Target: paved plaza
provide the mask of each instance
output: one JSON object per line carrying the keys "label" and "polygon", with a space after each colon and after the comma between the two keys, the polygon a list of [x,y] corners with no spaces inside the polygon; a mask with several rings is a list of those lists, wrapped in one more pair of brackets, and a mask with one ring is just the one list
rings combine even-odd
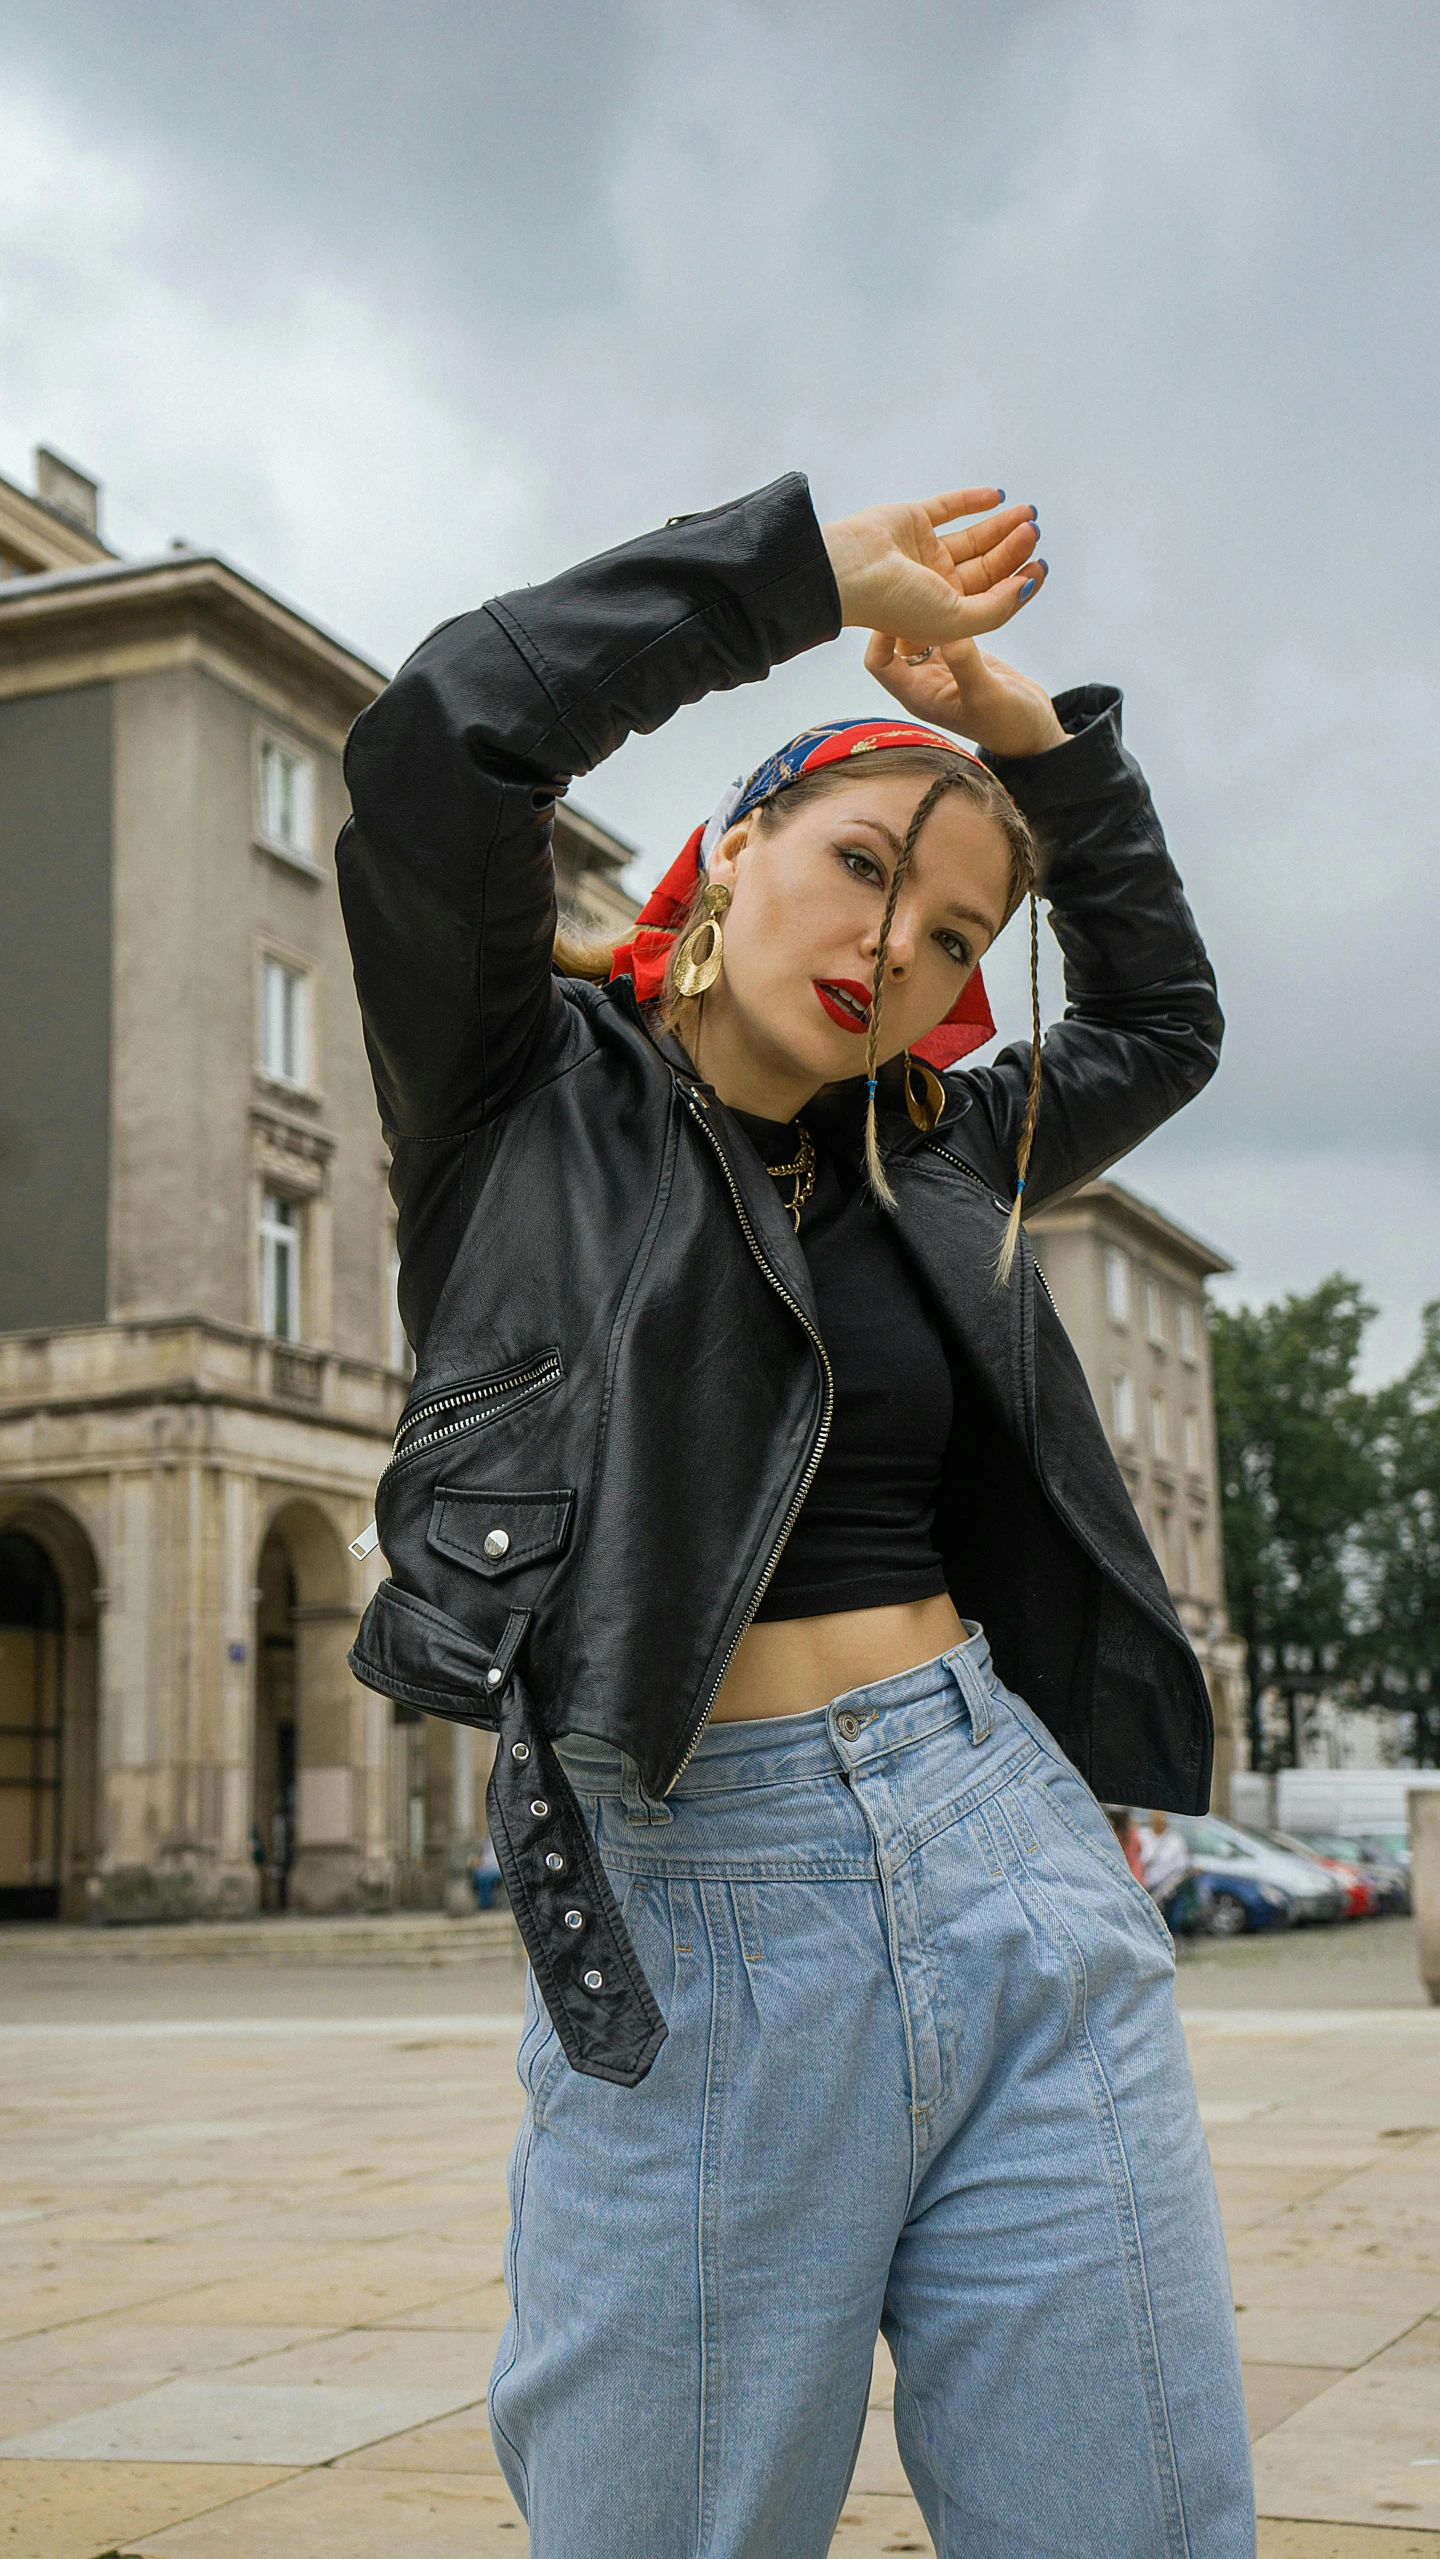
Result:
{"label": "paved plaza", "polygon": [[[267,1932],[194,1932],[0,1932],[0,2559],[435,2559],[521,2559],[527,2539],[488,2445],[482,2390],[503,2320],[504,2161],[520,2108],[512,2064],[523,1980],[508,1919],[269,1925]],[[1422,2003],[1407,1922],[1187,1953],[1180,1994],[1224,2204],[1256,2443],[1263,2559],[1440,2559],[1440,2012]],[[931,2550],[895,2454],[882,2349],[860,2462],[833,2549],[842,2559]]]}

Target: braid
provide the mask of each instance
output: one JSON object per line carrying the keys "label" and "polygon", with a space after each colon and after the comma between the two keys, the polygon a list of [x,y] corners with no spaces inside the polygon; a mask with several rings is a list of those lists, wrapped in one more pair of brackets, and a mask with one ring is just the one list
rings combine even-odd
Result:
{"label": "braid", "polygon": [[895,1207],[894,1195],[886,1177],[880,1153],[876,1118],[877,1062],[886,962],[894,915],[922,825],[941,796],[949,789],[959,786],[957,777],[941,772],[923,794],[908,825],[889,886],[873,970],[866,1062],[867,1104],[865,1131],[865,1157],[871,1189],[876,1198],[889,1210]]}
{"label": "braid", "polygon": [[1032,888],[1029,898],[1030,932],[1030,981],[1032,1032],[1031,1060],[1026,1101],[1016,1159],[1016,1189],[996,1263],[996,1283],[1003,1286],[1009,1281],[1018,1246],[1024,1193],[1040,1105],[1042,1067],[1039,980],[1039,936],[1037,900]]}

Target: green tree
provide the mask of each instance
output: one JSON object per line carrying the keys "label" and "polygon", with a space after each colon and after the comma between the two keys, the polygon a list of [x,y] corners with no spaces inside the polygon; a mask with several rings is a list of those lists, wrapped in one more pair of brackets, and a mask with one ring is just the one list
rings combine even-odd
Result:
{"label": "green tree", "polygon": [[1225,1572],[1231,1616],[1247,1647],[1253,1765],[1266,1757],[1259,1702],[1266,1687],[1277,1687],[1289,1704],[1291,1756],[1298,1759],[1303,1707],[1346,1666],[1352,1629],[1355,1542],[1380,1493],[1374,1401],[1354,1384],[1364,1333],[1376,1310],[1365,1301],[1358,1284],[1336,1273],[1311,1292],[1258,1308],[1211,1309]]}
{"label": "green tree", "polygon": [[1379,1498],[1366,1522],[1360,1542],[1358,1623],[1349,1650],[1349,1665],[1359,1694],[1367,1701],[1414,1715],[1414,1756],[1420,1766],[1440,1766],[1440,1300],[1422,1310],[1422,1350],[1411,1370],[1372,1399],[1378,1426]]}

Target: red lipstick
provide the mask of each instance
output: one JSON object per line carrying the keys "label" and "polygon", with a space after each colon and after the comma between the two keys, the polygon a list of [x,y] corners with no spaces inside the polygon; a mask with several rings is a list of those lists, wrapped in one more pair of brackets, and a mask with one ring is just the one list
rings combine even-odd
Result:
{"label": "red lipstick", "polygon": [[871,1003],[871,990],[858,981],[842,980],[812,981],[818,1000],[828,1016],[841,1027],[853,1033],[864,1034],[869,1030]]}

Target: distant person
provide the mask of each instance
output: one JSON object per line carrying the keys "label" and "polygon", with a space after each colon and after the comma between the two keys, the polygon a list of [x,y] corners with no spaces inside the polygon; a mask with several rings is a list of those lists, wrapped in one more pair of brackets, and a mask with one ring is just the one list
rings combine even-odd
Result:
{"label": "distant person", "polygon": [[477,1906],[482,1911],[489,1911],[497,1889],[502,1883],[502,1870],[490,1835],[487,1830],[479,1856],[471,1871],[472,1885]]}
{"label": "distant person", "polygon": [[[1076,1191],[1202,1089],[1222,1036],[1212,973],[1108,685],[1049,692],[976,646],[1044,588],[1033,510],[983,486],[820,523],[794,474],[441,624],[355,724],[338,873],[401,1224],[400,1302],[418,1366],[377,1511],[388,1566],[350,1655],[363,1681],[498,1731],[490,1828],[532,1966],[505,2330],[488,2403],[498,2457],[542,2559],[823,2559],[849,2488],[881,2326],[894,2352],[897,2443],[940,2558],[1254,2559],[1247,2430],[1221,2224],[1160,1929],[1116,1876],[1100,1792],[1204,1807],[1213,1741],[1206,1687],[1021,1227],[1021,1211]],[[723,792],[618,947],[581,944],[558,916],[550,837],[560,795],[634,736],[839,636],[868,631],[867,667],[899,707],[805,727]],[[1036,941],[1041,884],[1067,969],[1065,1018],[960,1075],[946,1072],[992,1031],[977,966],[1016,913]],[[846,398],[873,421],[896,396],[847,346]]]}
{"label": "distant person", "polygon": [[1130,1807],[1106,1805],[1105,1809],[1132,1874],[1143,1886],[1145,1881],[1143,1856],[1138,1829]]}
{"label": "distant person", "polygon": [[1151,1813],[1148,1824],[1140,1834],[1141,1879],[1163,1912],[1192,1869],[1190,1854],[1184,1839],[1169,1823],[1163,1809]]}

